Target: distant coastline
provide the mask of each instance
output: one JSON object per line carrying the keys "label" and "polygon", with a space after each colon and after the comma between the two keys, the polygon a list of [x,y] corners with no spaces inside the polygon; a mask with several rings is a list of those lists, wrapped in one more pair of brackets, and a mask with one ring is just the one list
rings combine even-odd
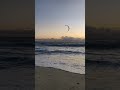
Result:
{"label": "distant coastline", "polygon": [[79,41],[77,42],[81,41],[84,41],[86,39],[82,38],[78,38],[65,36],[60,37],[62,38],[38,38],[40,39],[36,38],[35,41],[76,41],[74,42]]}

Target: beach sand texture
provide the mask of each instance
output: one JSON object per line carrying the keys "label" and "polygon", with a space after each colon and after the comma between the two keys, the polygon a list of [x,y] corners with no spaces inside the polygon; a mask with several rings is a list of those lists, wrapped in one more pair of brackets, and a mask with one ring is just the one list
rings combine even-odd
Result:
{"label": "beach sand texture", "polygon": [[77,74],[61,70],[52,68],[40,67],[36,66],[35,75],[35,90],[85,90],[85,75],[83,74]]}
{"label": "beach sand texture", "polygon": [[21,66],[16,67],[18,66],[14,67],[13,67],[5,69],[0,70],[0,90],[34,90],[35,89],[34,85],[35,87],[34,83],[35,79],[34,74],[34,68],[33,67],[25,66],[26,67],[23,66],[19,67]]}

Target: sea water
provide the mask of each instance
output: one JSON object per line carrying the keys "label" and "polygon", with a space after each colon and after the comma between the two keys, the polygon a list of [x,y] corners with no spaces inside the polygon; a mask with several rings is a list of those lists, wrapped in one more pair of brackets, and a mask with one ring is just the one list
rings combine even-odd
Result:
{"label": "sea water", "polygon": [[53,44],[55,45],[48,45],[48,44],[46,45],[36,44],[35,49],[35,64],[36,66],[51,67],[64,70],[67,71],[75,73],[84,74],[85,74],[85,47],[82,45],[63,45],[65,44],[58,46],[60,45],[55,44],[57,45]]}

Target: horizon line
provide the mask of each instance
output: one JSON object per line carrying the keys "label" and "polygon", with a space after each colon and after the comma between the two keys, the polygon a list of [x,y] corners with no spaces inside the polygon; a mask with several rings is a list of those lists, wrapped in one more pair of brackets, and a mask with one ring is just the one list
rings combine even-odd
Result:
{"label": "horizon line", "polygon": [[[62,37],[58,38],[35,38],[35,40],[48,39],[56,39],[57,40],[62,39]],[[74,37],[65,37],[63,38],[68,38],[79,39],[84,39],[86,38]]]}

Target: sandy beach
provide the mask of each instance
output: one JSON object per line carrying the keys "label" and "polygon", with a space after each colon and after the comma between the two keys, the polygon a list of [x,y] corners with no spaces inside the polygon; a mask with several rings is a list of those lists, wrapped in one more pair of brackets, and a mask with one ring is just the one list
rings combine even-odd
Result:
{"label": "sandy beach", "polygon": [[86,73],[87,71],[87,73],[85,77],[86,78],[86,82],[85,87],[86,85],[86,90],[120,90],[120,71],[119,73],[120,69],[116,64],[116,67],[108,66],[104,67],[100,67],[102,66],[96,64],[96,66],[92,65],[94,66],[87,66]]}
{"label": "sandy beach", "polygon": [[35,77],[35,90],[85,90],[85,77],[84,73],[83,75],[81,74],[77,74],[61,70],[52,68],[40,67],[36,66]]}
{"label": "sandy beach", "polygon": [[0,72],[0,90],[34,90],[35,86],[34,88],[34,79],[35,81],[34,76],[34,68],[30,66],[15,66],[17,67],[13,67],[5,69],[1,69]]}

